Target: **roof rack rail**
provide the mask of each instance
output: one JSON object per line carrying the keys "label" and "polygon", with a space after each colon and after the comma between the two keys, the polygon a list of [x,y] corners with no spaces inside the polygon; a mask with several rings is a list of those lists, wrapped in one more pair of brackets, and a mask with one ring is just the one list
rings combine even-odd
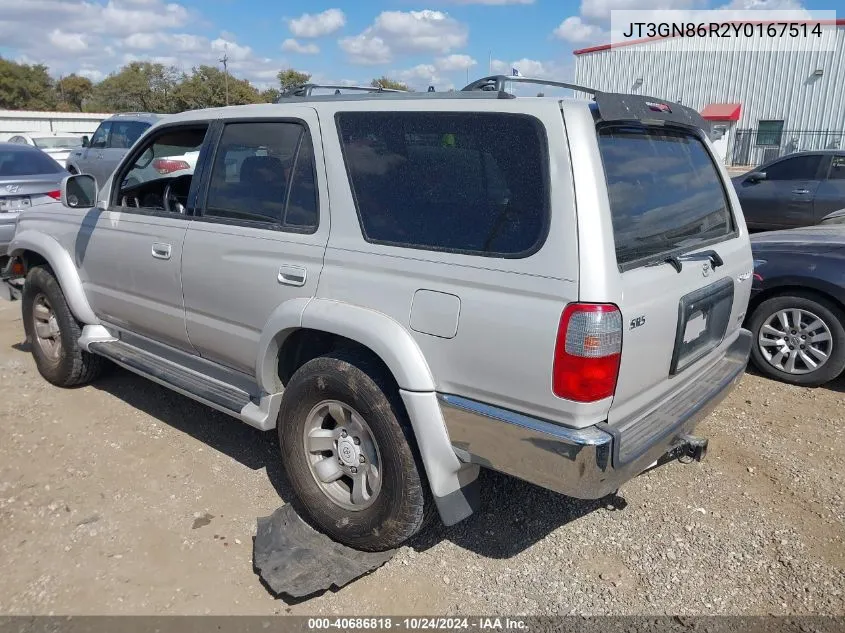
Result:
{"label": "roof rack rail", "polygon": [[382,86],[358,86],[327,84],[319,84],[309,83],[288,88],[281,93],[279,99],[294,97],[307,97],[311,96],[314,90],[321,89],[335,90],[334,95],[340,95],[342,90],[349,90],[357,92],[378,93],[401,93],[407,91],[380,87]]}
{"label": "roof rack rail", "polygon": [[461,91],[472,91],[476,90],[504,92],[508,82],[512,82],[559,87],[584,92],[595,96],[597,91],[591,88],[569,83],[530,77],[501,75],[495,75],[479,79],[465,86]]}

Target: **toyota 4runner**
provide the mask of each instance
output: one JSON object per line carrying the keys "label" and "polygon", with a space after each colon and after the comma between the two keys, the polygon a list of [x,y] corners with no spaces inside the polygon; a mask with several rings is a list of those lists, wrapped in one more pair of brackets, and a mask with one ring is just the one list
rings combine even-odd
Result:
{"label": "toyota 4runner", "polygon": [[[419,530],[434,507],[447,525],[462,520],[475,509],[480,465],[574,497],[601,499],[638,474],[677,457],[702,458],[707,444],[693,429],[736,384],[748,360],[750,335],[742,326],[751,288],[752,259],[746,227],[729,176],[717,160],[700,115],[682,105],[641,96],[603,93],[565,84],[523,78],[487,77],[453,93],[372,93],[319,96],[310,85],[287,93],[277,103],[190,111],[159,120],[135,143],[99,192],[90,175],[73,175],[63,181],[61,201],[21,213],[5,277],[23,279],[22,316],[37,367],[48,382],[65,387],[93,381],[106,359],[265,431],[276,427],[296,506],[311,523],[344,544],[373,551],[395,547]],[[514,80],[590,92],[592,98],[517,97],[505,88]],[[196,154],[196,161],[187,166],[179,156]]]}

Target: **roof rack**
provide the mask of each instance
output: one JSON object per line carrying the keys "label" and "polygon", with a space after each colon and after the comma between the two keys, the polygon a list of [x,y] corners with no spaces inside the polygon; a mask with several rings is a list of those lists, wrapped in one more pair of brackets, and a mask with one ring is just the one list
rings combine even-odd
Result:
{"label": "roof rack", "polygon": [[473,91],[477,90],[486,91],[506,92],[507,84],[512,82],[559,87],[583,92],[594,95],[598,92],[594,89],[574,84],[537,78],[519,76],[495,75],[479,79],[465,86],[461,91]]}
{"label": "roof rack", "polygon": [[340,95],[342,90],[349,90],[357,92],[376,93],[403,93],[407,91],[380,87],[382,86],[357,86],[326,84],[319,84],[309,83],[291,87],[283,91],[279,98],[300,97],[307,97],[311,96],[314,90],[321,89],[335,90],[334,95]]}

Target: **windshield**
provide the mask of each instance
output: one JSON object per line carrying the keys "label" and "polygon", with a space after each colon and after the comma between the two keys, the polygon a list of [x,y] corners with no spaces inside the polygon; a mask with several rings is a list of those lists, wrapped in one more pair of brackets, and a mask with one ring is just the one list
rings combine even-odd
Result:
{"label": "windshield", "polygon": [[617,260],[621,266],[660,254],[690,247],[732,234],[734,227],[724,187],[714,163],[701,140],[690,133],[661,129],[613,126],[599,130],[599,146],[606,177],[616,245]]}
{"label": "windshield", "polygon": [[41,137],[32,139],[35,146],[41,149],[74,148],[81,147],[82,143],[80,138],[68,136],[56,137]]}
{"label": "windshield", "polygon": [[0,150],[0,177],[23,176],[59,173],[65,170],[51,157],[36,149],[26,149],[22,151],[17,149],[15,150]]}

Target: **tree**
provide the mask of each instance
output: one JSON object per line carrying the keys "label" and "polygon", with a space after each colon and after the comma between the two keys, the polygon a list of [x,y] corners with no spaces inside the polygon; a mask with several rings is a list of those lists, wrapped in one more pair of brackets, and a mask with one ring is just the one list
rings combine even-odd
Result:
{"label": "tree", "polygon": [[55,107],[56,101],[52,80],[46,66],[38,64],[34,65],[22,64],[0,58],[0,109],[50,110]]}
{"label": "tree", "polygon": [[93,88],[92,82],[88,78],[72,74],[62,78],[56,82],[56,90],[58,103],[57,108],[64,109],[70,111],[82,111],[83,104],[91,95]]}
{"label": "tree", "polygon": [[297,71],[291,68],[279,71],[277,76],[282,90],[284,90],[307,83],[308,83],[312,75],[308,73]]}
{"label": "tree", "polygon": [[163,113],[178,111],[174,109],[173,95],[180,77],[178,71],[174,68],[148,62],[132,62],[116,73],[111,74],[94,88],[90,102],[86,104],[86,109],[111,112],[144,111]]}
{"label": "tree", "polygon": [[372,80],[370,85],[373,87],[380,87],[384,89],[410,91],[408,85],[399,81],[391,79],[383,75],[382,77]]}
{"label": "tree", "polygon": [[269,88],[260,92],[260,98],[262,102],[270,103],[274,103],[279,97],[281,93],[279,89],[273,88]]}
{"label": "tree", "polygon": [[[213,66],[202,65],[192,69],[191,76],[183,76],[175,90],[173,97],[174,105],[177,111],[226,106],[226,78],[224,72]],[[262,97],[258,90],[247,80],[234,78],[230,74],[228,82],[229,105],[239,105],[262,102]]]}

